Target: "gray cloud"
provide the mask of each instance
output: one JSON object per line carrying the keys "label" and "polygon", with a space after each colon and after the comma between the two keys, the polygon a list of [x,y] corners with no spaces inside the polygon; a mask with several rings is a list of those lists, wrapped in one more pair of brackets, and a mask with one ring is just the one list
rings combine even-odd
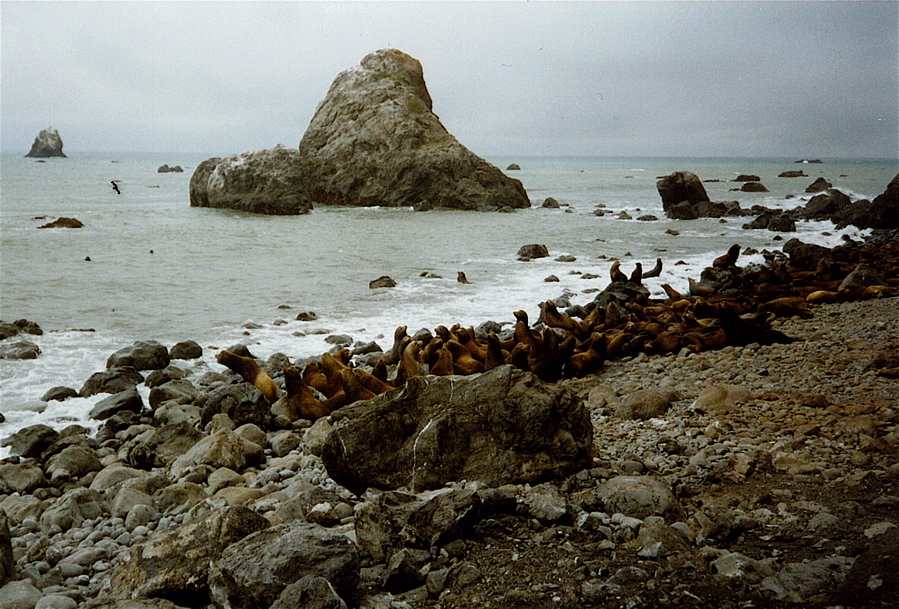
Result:
{"label": "gray cloud", "polygon": [[2,150],[26,152],[38,130],[51,124],[59,129],[68,151],[91,150],[199,151],[219,154],[283,144],[296,145],[334,76],[377,48],[397,47],[421,60],[437,113],[458,139],[479,154],[680,155],[899,156],[899,33],[899,2],[683,2],[315,3],[6,3],[2,7]]}

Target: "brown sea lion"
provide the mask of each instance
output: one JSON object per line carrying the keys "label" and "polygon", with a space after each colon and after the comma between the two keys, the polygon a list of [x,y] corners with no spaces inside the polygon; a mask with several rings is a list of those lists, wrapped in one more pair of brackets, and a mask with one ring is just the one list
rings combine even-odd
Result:
{"label": "brown sea lion", "polygon": [[585,351],[571,355],[565,365],[565,370],[566,376],[574,378],[582,378],[590,374],[593,374],[602,369],[606,353],[606,336],[602,333],[592,333],[588,347]]}
{"label": "brown sea lion", "polygon": [[613,262],[613,263],[610,269],[610,275],[612,282],[626,282],[628,279],[627,275],[623,273],[620,269],[621,263],[617,260]]}
{"label": "brown sea lion", "polygon": [[553,300],[547,300],[543,305],[543,319],[547,326],[563,329],[572,332],[577,336],[582,337],[587,333],[581,323],[565,314],[560,313]]}
{"label": "brown sea lion", "polygon": [[418,358],[419,353],[421,349],[421,342],[416,340],[414,341],[410,339],[408,343],[405,347],[394,379],[391,384],[397,387],[401,386],[410,378],[421,375],[421,370]]}
{"label": "brown sea lion", "polygon": [[326,352],[321,355],[321,369],[327,380],[326,390],[322,391],[329,398],[334,396],[342,387],[340,372],[348,367],[343,361],[334,355]]}
{"label": "brown sea lion", "polygon": [[452,354],[452,361],[454,374],[461,375],[467,375],[479,373],[484,371],[484,364],[473,357],[468,349],[462,344],[455,340],[451,340],[444,345]]}
{"label": "brown sea lion", "polygon": [[364,387],[375,394],[380,394],[392,389],[394,389],[394,387],[371,373],[369,373],[359,368],[353,368],[352,371],[355,376],[362,385]]}
{"label": "brown sea lion", "polygon": [[681,293],[674,289],[671,285],[666,283],[661,286],[670,300],[675,301],[683,300],[685,297]]}
{"label": "brown sea lion", "polygon": [[254,385],[266,398],[269,402],[273,403],[279,398],[279,391],[277,386],[271,378],[254,359],[238,355],[224,349],[216,355],[217,362],[227,367],[238,374],[246,381]]}
{"label": "brown sea lion", "polygon": [[529,359],[530,348],[528,344],[522,342],[515,345],[510,353],[509,359],[509,363],[520,370],[528,371],[530,366]]}
{"label": "brown sea lion", "polygon": [[399,363],[402,355],[402,351],[405,346],[403,340],[407,335],[407,326],[403,325],[404,326],[399,326],[395,329],[393,345],[389,351],[381,358],[386,366],[390,366]]}
{"label": "brown sea lion", "polygon": [[304,383],[323,394],[328,386],[328,381],[326,376],[322,373],[320,365],[315,362],[309,362],[305,367],[302,374]]}
{"label": "brown sea lion", "polygon": [[371,399],[375,397],[376,393],[368,389],[362,385],[353,370],[349,368],[344,368],[339,373],[344,391],[350,403],[357,401]]}
{"label": "brown sea lion", "polygon": [[473,358],[483,363],[486,360],[487,352],[486,346],[482,345],[475,337],[473,328],[460,328],[457,332],[458,342],[465,346]]}
{"label": "brown sea lion", "polygon": [[628,280],[632,283],[641,284],[643,278],[642,263],[636,261],[634,270]]}
{"label": "brown sea lion", "polygon": [[735,266],[740,253],[741,246],[737,244],[733,244],[725,254],[715,259],[714,260],[712,266],[719,268],[726,268]]}
{"label": "brown sea lion", "polygon": [[505,364],[507,361],[507,356],[503,351],[500,341],[497,335],[491,332],[487,337],[487,354],[484,365],[485,371],[488,371]]}
{"label": "brown sea lion", "polygon": [[441,344],[440,348],[437,351],[437,361],[430,367],[429,374],[437,376],[448,376],[454,374],[453,359],[452,352],[445,346]]}
{"label": "brown sea lion", "polygon": [[649,278],[660,277],[663,266],[662,259],[658,257],[653,268],[648,271],[643,272],[642,277],[644,279]]}
{"label": "brown sea lion", "polygon": [[826,290],[817,290],[806,295],[806,301],[811,304],[823,304],[836,302],[839,295],[838,293]]}
{"label": "brown sea lion", "polygon": [[290,366],[284,369],[285,385],[287,393],[288,417],[292,422],[300,418],[314,420],[331,414],[314,395],[313,391],[304,381],[299,369],[294,366]]}
{"label": "brown sea lion", "polygon": [[460,271],[457,274],[457,282],[464,284],[469,284],[471,283],[467,278],[464,272]]}

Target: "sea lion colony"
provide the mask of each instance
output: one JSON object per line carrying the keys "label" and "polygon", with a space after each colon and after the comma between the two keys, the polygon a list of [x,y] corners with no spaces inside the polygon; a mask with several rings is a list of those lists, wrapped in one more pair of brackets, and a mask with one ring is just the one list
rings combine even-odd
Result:
{"label": "sea lion colony", "polygon": [[770,259],[766,265],[736,266],[741,247],[735,245],[703,272],[699,282],[690,279],[690,294],[682,294],[664,283],[667,300],[651,299],[641,279],[661,273],[661,260],[646,274],[639,262],[631,275],[627,277],[616,260],[609,271],[613,282],[588,305],[572,307],[562,313],[551,299],[540,305],[542,315],[532,326],[525,311],[516,311],[513,329],[478,337],[473,328],[441,326],[410,338],[404,325],[395,330],[393,345],[387,352],[370,355],[364,361],[352,362],[352,352],[345,348],[321,356],[320,361],[283,369],[286,397],[281,398],[277,385],[253,358],[223,350],[216,359],[254,385],[291,421],[301,418],[313,420],[327,415],[342,406],[402,387],[409,378],[422,375],[472,375],[506,364],[530,371],[543,381],[556,382],[564,378],[579,378],[600,372],[605,361],[645,353],[651,355],[689,350],[696,352],[757,343],[763,345],[792,342],[792,338],[770,327],[774,317],[811,316],[815,304],[896,296],[899,283],[899,242],[876,247],[859,247],[857,243],[835,248],[811,261]]}

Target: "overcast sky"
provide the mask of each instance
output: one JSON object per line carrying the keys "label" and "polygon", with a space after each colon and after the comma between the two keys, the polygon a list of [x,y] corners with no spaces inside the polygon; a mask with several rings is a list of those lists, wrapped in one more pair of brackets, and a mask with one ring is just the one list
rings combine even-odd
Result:
{"label": "overcast sky", "polygon": [[899,2],[517,2],[181,3],[156,2],[0,3],[2,151],[26,153],[39,130],[51,125],[59,130],[67,151],[134,151],[234,153],[282,144],[296,146],[334,77],[377,48],[397,47],[420,60],[436,112],[450,132],[479,155],[899,157]]}

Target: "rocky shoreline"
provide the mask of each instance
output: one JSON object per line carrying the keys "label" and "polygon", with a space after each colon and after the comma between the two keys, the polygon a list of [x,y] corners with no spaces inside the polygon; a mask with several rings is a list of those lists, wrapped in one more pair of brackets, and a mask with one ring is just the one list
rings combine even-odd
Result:
{"label": "rocky shoreline", "polygon": [[[80,389],[47,393],[46,400],[108,392],[91,415],[106,422],[95,435],[76,425],[59,432],[38,424],[3,440],[13,452],[0,469],[0,607],[50,609],[74,607],[441,607],[593,607],[894,606],[899,598],[899,308],[895,297],[804,306],[774,320],[772,328],[792,341],[650,355],[644,352],[605,362],[603,371],[550,384],[509,364],[471,376],[409,378],[405,388],[348,406],[314,422],[287,417],[248,381],[229,371],[185,379],[200,346],[187,342],[170,348],[146,341],[120,351]],[[274,377],[292,363],[286,355],[274,353],[263,366]],[[150,386],[149,405],[133,387],[139,382]],[[3,330],[38,332],[23,320]],[[889,243],[880,256],[894,256]]]}

